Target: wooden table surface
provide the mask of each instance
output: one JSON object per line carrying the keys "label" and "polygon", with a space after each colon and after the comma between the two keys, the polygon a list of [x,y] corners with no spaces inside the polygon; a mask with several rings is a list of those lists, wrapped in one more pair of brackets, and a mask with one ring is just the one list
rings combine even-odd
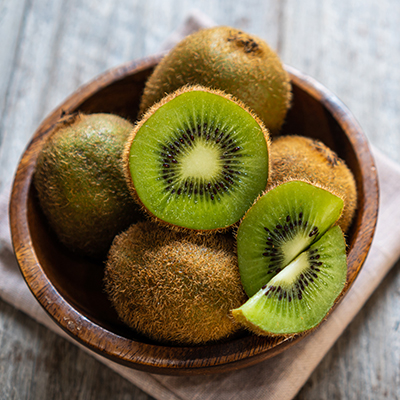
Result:
{"label": "wooden table surface", "polygon": [[[107,69],[128,61],[156,53],[164,41],[195,7],[221,25],[231,25],[262,37],[276,49],[284,62],[314,77],[330,89],[348,106],[360,123],[371,143],[393,160],[400,161],[400,2],[396,0],[350,0],[344,1],[296,0],[250,0],[233,2],[228,0],[99,0],[0,0],[0,191],[10,185],[19,158],[30,137],[43,118],[76,88]],[[0,299],[0,399],[150,399],[150,397],[72,344],[62,339]],[[400,265],[399,261],[324,359],[295,399],[400,399]]]}

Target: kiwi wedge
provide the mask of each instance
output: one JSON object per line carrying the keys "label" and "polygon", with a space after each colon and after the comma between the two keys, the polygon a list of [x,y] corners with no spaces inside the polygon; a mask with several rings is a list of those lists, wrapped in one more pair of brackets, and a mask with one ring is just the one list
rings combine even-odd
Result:
{"label": "kiwi wedge", "polygon": [[322,186],[342,197],[344,201],[344,208],[338,224],[346,234],[354,217],[357,206],[357,191],[355,179],[353,174],[344,161],[331,149],[319,140],[297,135],[289,135],[275,138],[271,144],[270,149],[271,168],[270,171],[270,185],[285,181],[289,177],[292,179],[306,179],[311,182]]}
{"label": "kiwi wedge", "polygon": [[239,101],[222,92],[195,85],[182,88],[164,98],[150,109],[136,126],[127,143],[124,157],[126,178],[134,196],[147,214],[170,227],[178,229],[191,229],[204,232],[223,230],[238,222],[257,197],[266,187],[268,179],[269,161],[269,139],[268,132],[261,121]]}
{"label": "kiwi wedge", "polygon": [[346,248],[344,237],[340,227],[335,226],[329,230],[318,240],[301,253],[280,272],[276,275],[242,306],[232,311],[234,318],[256,334],[273,336],[278,335],[293,335],[309,330],[317,326],[327,315],[345,286],[347,269]]}
{"label": "kiwi wedge", "polygon": [[276,52],[263,40],[256,36],[228,26],[220,26],[201,30],[186,37],[171,50],[160,62],[146,83],[140,107],[142,114],[155,103],[159,101],[166,93],[170,93],[187,84],[197,84],[212,88],[221,90],[234,96],[240,100],[257,114],[272,134],[279,132],[287,113],[291,100],[291,85],[289,76]]}
{"label": "kiwi wedge", "polygon": [[241,285],[232,235],[225,234],[213,235],[199,235],[195,233],[179,232],[164,228],[150,221],[135,224],[115,238],[109,253],[105,269],[104,283],[109,299],[123,322],[142,335],[160,343],[187,345],[197,345],[226,339],[242,328],[231,316],[230,309],[239,307],[247,298]]}
{"label": "kiwi wedge", "polygon": [[261,196],[247,212],[240,225],[237,232],[237,250],[239,267],[243,286],[248,296],[252,296],[313,243],[319,239],[340,217],[343,207],[343,200],[339,197],[321,187],[316,186],[305,181],[293,180],[276,186]]}
{"label": "kiwi wedge", "polygon": [[56,124],[44,145],[39,155],[34,175],[34,183],[42,210],[58,238],[68,249],[81,255],[102,259],[106,256],[115,235],[126,228],[132,223],[144,218],[131,196],[123,174],[122,155],[125,143],[133,127],[129,121],[116,115],[103,113],[93,114],[83,114],[79,113],[64,117]]}

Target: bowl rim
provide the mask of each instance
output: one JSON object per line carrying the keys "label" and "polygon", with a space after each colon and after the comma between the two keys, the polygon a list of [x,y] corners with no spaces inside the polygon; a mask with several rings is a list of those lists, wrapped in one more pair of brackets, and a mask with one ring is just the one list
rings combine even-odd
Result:
{"label": "bowl rim", "polygon": [[[37,129],[20,160],[14,179],[10,200],[9,210],[12,242],[19,267],[26,282],[33,295],[44,309],[65,332],[84,346],[105,357],[120,364],[136,369],[153,373],[173,375],[191,375],[230,371],[252,365],[278,354],[309,335],[310,331],[292,338],[271,339],[252,335],[229,341],[230,347],[223,343],[194,347],[178,347],[148,344],[126,338],[109,331],[84,316],[61,296],[40,265],[37,255],[30,243],[24,242],[25,238],[31,238],[27,215],[28,197],[35,164],[32,159],[38,146],[60,116],[77,108],[86,100],[98,91],[112,83],[129,75],[154,67],[164,55],[160,54],[135,61],[132,61],[106,71],[80,87],[46,117]],[[344,131],[352,146],[361,169],[362,181],[366,192],[375,194],[364,199],[359,210],[361,217],[356,239],[351,245],[348,252],[348,265],[352,267],[351,274],[355,277],[348,282],[343,294],[334,307],[338,304],[347,292],[361,269],[370,248],[376,226],[379,198],[378,178],[374,161],[366,138],[360,126],[346,106],[332,93],[316,80],[292,67],[284,65],[293,83],[323,104]],[[75,98],[79,92],[79,101]],[[366,223],[367,214],[370,223]]]}

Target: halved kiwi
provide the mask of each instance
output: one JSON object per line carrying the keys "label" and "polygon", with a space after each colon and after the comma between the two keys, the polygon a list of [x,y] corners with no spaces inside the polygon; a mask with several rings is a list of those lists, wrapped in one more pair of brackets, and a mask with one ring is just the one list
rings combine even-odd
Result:
{"label": "halved kiwi", "polygon": [[340,217],[343,207],[343,200],[339,197],[324,189],[303,181],[292,180],[279,185],[271,189],[258,199],[252,207],[248,210],[239,227],[237,234],[237,250],[239,267],[243,286],[249,297],[253,296],[258,290],[282,270],[302,252],[323,235]]}
{"label": "halved kiwi", "polygon": [[298,256],[266,284],[242,306],[232,311],[234,318],[255,333],[262,335],[293,335],[314,328],[324,319],[343,289],[346,281],[347,264],[346,259],[346,246],[342,231],[339,226],[334,226],[307,249]]}
{"label": "halved kiwi", "polygon": [[195,85],[182,88],[167,96],[149,110],[135,128],[125,149],[125,170],[127,181],[134,195],[149,215],[171,227],[179,229],[195,229],[199,231],[224,230],[239,221],[256,198],[266,187],[268,178],[269,162],[268,150],[269,142],[268,132],[261,121],[240,102],[222,92]]}

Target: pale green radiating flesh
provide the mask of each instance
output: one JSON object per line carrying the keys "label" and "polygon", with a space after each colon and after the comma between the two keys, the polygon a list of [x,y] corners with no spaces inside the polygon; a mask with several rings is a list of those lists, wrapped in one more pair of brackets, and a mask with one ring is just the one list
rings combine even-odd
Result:
{"label": "pale green radiating flesh", "polygon": [[343,200],[329,192],[323,189],[302,181],[290,181],[276,187],[268,192],[258,200],[246,214],[238,230],[237,239],[237,245],[238,259],[242,282],[246,292],[249,297],[253,296],[258,290],[283,269],[296,257],[309,246],[323,235],[338,219],[343,208]]}
{"label": "pale green radiating flesh", "polygon": [[331,308],[343,289],[346,281],[347,266],[345,241],[341,229],[337,225],[328,231],[316,242],[303,252],[265,285],[240,308],[233,310],[234,317],[253,330],[260,334],[285,335],[299,333],[310,329],[318,325],[324,318]]}

